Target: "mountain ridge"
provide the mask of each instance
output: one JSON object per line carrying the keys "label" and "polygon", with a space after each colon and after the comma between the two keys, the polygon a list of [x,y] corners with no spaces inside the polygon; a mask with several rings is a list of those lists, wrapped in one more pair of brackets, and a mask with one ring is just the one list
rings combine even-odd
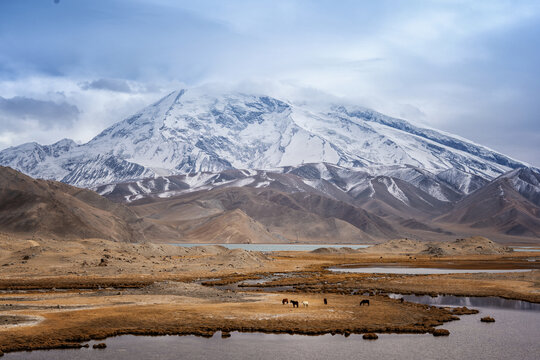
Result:
{"label": "mountain ridge", "polygon": [[11,167],[34,177],[56,180],[79,186],[88,187],[109,183],[134,180],[161,175],[185,174],[195,172],[215,172],[231,169],[255,169],[266,170],[287,166],[298,166],[304,163],[325,162],[348,168],[375,172],[377,168],[395,165],[410,166],[429,171],[435,175],[454,169],[486,180],[490,180],[512,169],[528,165],[469,141],[434,130],[417,127],[404,120],[392,118],[360,106],[328,105],[313,107],[286,102],[269,96],[229,92],[213,94],[199,88],[176,91],[129,117],[110,126],[85,144],[79,145],[66,138],[50,145],[25,144],[0,151],[0,164]]}
{"label": "mountain ridge", "polygon": [[[356,172],[329,164],[305,164],[299,167],[285,167],[278,172],[247,170],[228,170],[217,173],[202,173],[151,178],[129,183],[103,185],[95,188],[98,193],[114,201],[131,204],[135,208],[169,201],[174,202],[204,198],[212,204],[216,201],[223,203],[223,193],[236,199],[234,205],[224,206],[228,210],[240,209],[250,216],[249,203],[262,203],[268,199],[261,195],[266,191],[282,193],[288,204],[296,204],[297,199],[321,199],[314,202],[321,204],[324,211],[316,213],[323,218],[338,218],[358,228],[357,222],[352,218],[344,218],[338,208],[355,208],[356,216],[361,217],[360,209],[367,212],[384,223],[381,227],[389,229],[390,233],[383,233],[369,230],[366,234],[355,234],[362,239],[390,239],[398,235],[427,240],[434,238],[488,234],[495,239],[516,241],[515,237],[534,238],[540,233],[540,173],[526,168],[512,171],[493,180],[477,190],[469,193],[452,190],[456,198],[443,200],[432,195],[440,195],[437,190],[441,183],[433,183],[434,175],[412,168],[398,173],[402,178],[392,177],[396,169],[389,170],[386,175],[373,175],[360,171]],[[491,189],[498,188],[500,183],[504,184],[510,203],[499,211],[496,205],[498,201]],[[236,189],[251,192],[254,197],[240,197],[235,195]],[[308,208],[293,206],[293,210],[299,210],[309,213],[314,212]],[[288,229],[288,241],[296,241]],[[298,223],[299,228],[307,224],[305,219]],[[265,220],[255,216],[256,220],[268,225]],[[160,218],[161,211],[150,216]],[[300,219],[298,214],[287,217]],[[268,209],[275,206],[267,202]],[[424,174],[424,178],[420,179],[417,174]],[[515,180],[527,181],[527,185]],[[466,214],[475,214],[473,218]]]}
{"label": "mountain ridge", "polygon": [[144,242],[145,239],[140,230],[142,221],[133,211],[122,204],[112,202],[90,190],[77,188],[60,182],[44,180],[36,180],[10,168],[0,166],[0,230],[12,233],[53,237],[60,237],[61,239],[98,238],[127,242]]}

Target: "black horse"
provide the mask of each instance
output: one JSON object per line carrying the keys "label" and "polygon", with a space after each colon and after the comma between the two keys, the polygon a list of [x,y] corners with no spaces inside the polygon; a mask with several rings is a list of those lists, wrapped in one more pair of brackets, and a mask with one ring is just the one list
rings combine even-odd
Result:
{"label": "black horse", "polygon": [[292,300],[288,301],[292,304],[293,308],[295,307],[298,308],[299,306],[299,301]]}
{"label": "black horse", "polygon": [[323,300],[325,305],[327,305],[327,300],[325,297]]}
{"label": "black horse", "polygon": [[361,306],[365,304],[369,306],[370,304],[369,300],[362,300],[359,305]]}

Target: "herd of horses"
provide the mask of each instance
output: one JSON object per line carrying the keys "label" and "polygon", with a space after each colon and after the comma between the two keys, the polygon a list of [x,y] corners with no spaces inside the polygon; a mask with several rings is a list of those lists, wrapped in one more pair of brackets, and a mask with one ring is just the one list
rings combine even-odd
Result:
{"label": "herd of horses", "polygon": [[[282,298],[282,305],[283,305],[291,303],[293,308],[298,308],[299,306],[299,301],[286,298]],[[366,299],[360,301],[359,305],[361,306],[365,305],[369,306],[370,305],[370,301]],[[308,307],[309,305],[308,301],[302,301],[303,308],[304,307]],[[328,304],[327,298],[323,298],[324,305]],[[403,303],[403,299],[399,299],[402,301]]]}
{"label": "herd of horses", "polygon": [[[292,299],[290,300],[286,298],[285,297],[282,301],[283,306],[284,305],[290,303],[291,303],[294,309],[294,307],[298,308],[299,306],[299,301],[293,300]],[[309,305],[308,301],[303,301],[302,304],[304,307],[308,307]]]}

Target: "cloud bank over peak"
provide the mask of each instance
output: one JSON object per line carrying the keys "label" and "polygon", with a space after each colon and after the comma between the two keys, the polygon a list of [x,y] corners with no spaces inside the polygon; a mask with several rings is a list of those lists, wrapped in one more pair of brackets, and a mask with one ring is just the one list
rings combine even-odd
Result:
{"label": "cloud bank over peak", "polygon": [[[536,1],[493,0],[489,1],[442,0],[382,1],[244,1],[100,0],[80,1],[0,1],[0,95],[4,99],[25,98],[77,107],[71,123],[60,116],[54,127],[61,129],[82,141],[112,122],[117,121],[172,90],[208,83],[223,83],[253,89],[258,83],[260,91],[283,91],[280,97],[288,97],[287,88],[298,88],[305,94],[344,98],[388,114],[461,135],[522,160],[539,165],[540,104],[538,100],[540,69],[540,3]],[[59,137],[42,125],[33,132],[16,132],[6,144],[7,130],[0,130],[0,148],[32,139],[53,142]],[[4,113],[0,126],[18,120],[14,113]],[[27,26],[27,19],[33,19],[32,27]]]}

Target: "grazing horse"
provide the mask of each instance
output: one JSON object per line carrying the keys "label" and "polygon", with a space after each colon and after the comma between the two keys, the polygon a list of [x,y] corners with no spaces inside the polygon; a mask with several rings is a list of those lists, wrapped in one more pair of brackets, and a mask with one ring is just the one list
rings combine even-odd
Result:
{"label": "grazing horse", "polygon": [[401,304],[402,303],[404,302],[404,298],[400,298],[399,300]]}
{"label": "grazing horse", "polygon": [[327,300],[325,297],[323,300],[325,305],[327,305]]}
{"label": "grazing horse", "polygon": [[369,300],[362,300],[359,305],[361,306],[365,304],[369,306],[370,304]]}
{"label": "grazing horse", "polygon": [[290,301],[286,298],[283,298],[285,299],[282,299],[282,305],[290,303],[288,302]]}
{"label": "grazing horse", "polygon": [[302,303],[304,307],[308,307],[309,304],[308,301],[303,301]]}
{"label": "grazing horse", "polygon": [[299,302],[294,300],[290,300],[291,305],[292,303],[293,308],[296,307],[298,308],[299,306]]}

